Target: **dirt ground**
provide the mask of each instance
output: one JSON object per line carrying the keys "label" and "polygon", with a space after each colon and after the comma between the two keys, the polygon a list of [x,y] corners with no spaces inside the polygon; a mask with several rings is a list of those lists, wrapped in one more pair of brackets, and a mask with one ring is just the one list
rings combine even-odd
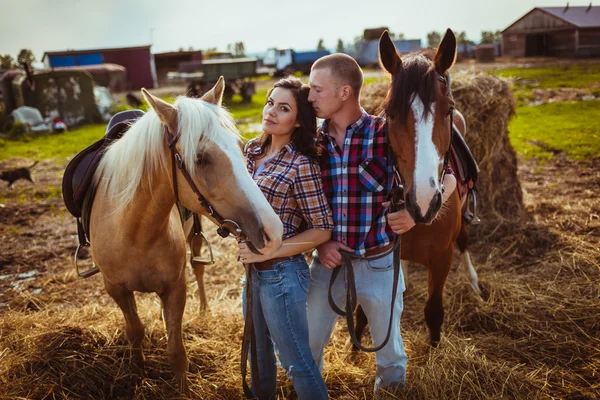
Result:
{"label": "dirt ground", "polygon": [[[390,398],[599,398],[600,386],[600,159],[584,162],[572,162],[561,155],[541,166],[531,160],[520,164],[519,173],[528,215],[520,220],[510,219],[487,221],[472,231],[472,254],[484,293],[483,300],[476,297],[461,272],[450,273],[445,292],[446,313],[440,349],[429,349],[423,311],[426,294],[426,272],[418,267],[408,272],[412,287],[405,295],[405,311],[402,318],[402,331],[409,359],[407,387]],[[104,290],[100,274],[85,280],[77,278],[71,261],[77,243],[75,221],[64,207],[59,189],[64,166],[43,160],[32,171],[36,184],[18,180],[12,189],[0,186],[0,398],[176,398],[173,377],[165,356],[166,334],[159,318],[160,306],[156,295],[138,294],[138,307],[146,328],[146,372],[138,374],[130,367],[122,315]],[[244,271],[234,258],[235,246],[233,239],[219,240],[210,228],[217,263],[207,268],[206,283],[211,310],[201,313],[194,295],[196,285],[188,268],[189,291],[184,324],[184,338],[190,360],[189,374],[194,398],[242,399],[239,365],[242,321],[239,279]],[[344,348],[347,335],[339,322],[326,354],[325,379],[332,398],[371,399],[375,368],[373,354],[350,357]],[[281,373],[281,398],[293,398],[290,381]],[[0,171],[29,164],[29,160],[13,159],[0,164]]]}

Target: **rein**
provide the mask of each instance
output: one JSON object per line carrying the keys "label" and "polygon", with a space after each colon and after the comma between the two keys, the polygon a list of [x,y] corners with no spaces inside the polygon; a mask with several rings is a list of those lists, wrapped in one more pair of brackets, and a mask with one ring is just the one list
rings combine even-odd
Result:
{"label": "rein", "polygon": [[200,203],[205,210],[217,223],[219,227],[216,232],[223,238],[228,237],[231,232],[224,224],[230,224],[234,226],[233,233],[236,238],[241,239],[243,235],[242,229],[240,227],[235,221],[223,218],[210,204],[206,198],[201,193],[194,182],[185,165],[181,155],[176,148],[176,144],[180,137],[180,133],[172,134],[169,128],[165,126],[168,137],[167,143],[171,153],[173,185],[176,202],[179,202],[176,167],[180,170],[192,190],[196,195]]}

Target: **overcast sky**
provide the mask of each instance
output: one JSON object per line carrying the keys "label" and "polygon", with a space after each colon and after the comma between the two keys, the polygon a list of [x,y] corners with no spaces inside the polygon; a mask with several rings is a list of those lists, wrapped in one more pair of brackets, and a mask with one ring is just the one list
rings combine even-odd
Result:
{"label": "overcast sky", "polygon": [[[225,51],[228,43],[243,41],[247,52],[252,53],[261,52],[270,47],[290,47],[300,50],[315,49],[320,38],[324,39],[325,46],[334,49],[339,37],[345,42],[351,42],[367,28],[386,26],[394,33],[404,33],[407,39],[422,38],[422,44],[426,46],[426,34],[432,30],[443,31],[448,27],[456,31],[466,31],[469,39],[479,41],[481,30],[502,30],[536,6],[565,6],[565,0],[415,0],[411,1],[389,0],[301,0],[295,1],[205,0],[0,0],[2,15],[0,23],[0,54],[10,54],[15,58],[21,48],[31,48],[39,62],[45,51],[135,46],[152,44],[152,52],[174,51],[182,48],[204,49],[214,47]],[[588,6],[588,1],[570,1],[571,6]]]}

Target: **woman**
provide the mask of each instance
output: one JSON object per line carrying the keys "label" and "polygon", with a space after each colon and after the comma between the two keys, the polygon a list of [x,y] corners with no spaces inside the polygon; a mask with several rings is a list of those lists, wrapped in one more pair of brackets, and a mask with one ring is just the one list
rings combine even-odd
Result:
{"label": "woman", "polygon": [[312,357],[308,337],[306,303],[310,280],[309,267],[302,253],[311,249],[329,240],[334,226],[331,212],[322,188],[320,169],[317,162],[317,149],[315,144],[316,118],[312,105],[308,101],[309,87],[304,85],[297,78],[286,78],[277,82],[268,94],[263,112],[262,135],[247,144],[245,151],[248,170],[263,193],[281,219],[284,227],[283,244],[275,253],[267,257],[253,254],[244,243],[239,243],[239,259],[252,270],[252,303],[261,399],[274,399],[276,395],[276,380],[277,370],[275,352],[276,347],[281,364],[290,378],[299,399],[327,399],[325,383],[317,366]]}

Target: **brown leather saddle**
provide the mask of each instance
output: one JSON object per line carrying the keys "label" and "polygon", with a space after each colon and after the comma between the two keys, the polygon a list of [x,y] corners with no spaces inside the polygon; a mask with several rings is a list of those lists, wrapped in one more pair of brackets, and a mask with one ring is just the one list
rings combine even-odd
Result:
{"label": "brown leather saddle", "polygon": [[122,137],[132,123],[145,114],[140,110],[127,110],[116,114],[112,117],[107,126],[105,136],[76,155],[69,163],[66,168],[63,178],[62,187],[63,197],[66,207],[73,216],[81,219],[84,200],[92,183],[93,177],[100,161],[106,150],[109,145],[116,140]]}
{"label": "brown leather saddle", "polygon": [[77,220],[79,243],[75,255],[75,266],[80,277],[89,277],[100,271],[95,267],[80,273],[77,261],[78,254],[81,248],[89,245],[89,228],[88,223],[95,190],[93,183],[93,178],[100,161],[109,145],[123,136],[134,121],[145,114],[140,110],[127,110],[116,114],[112,117],[107,126],[105,136],[76,155],[68,164],[63,175],[62,188],[63,200],[68,210]]}
{"label": "brown leather saddle", "polygon": [[463,214],[463,218],[470,224],[478,224],[480,220],[477,215],[477,192],[476,183],[478,179],[479,169],[477,163],[463,137],[457,129],[453,127],[453,131],[450,155],[450,164],[454,172],[457,181],[459,193],[461,197],[467,196],[467,208]]}

